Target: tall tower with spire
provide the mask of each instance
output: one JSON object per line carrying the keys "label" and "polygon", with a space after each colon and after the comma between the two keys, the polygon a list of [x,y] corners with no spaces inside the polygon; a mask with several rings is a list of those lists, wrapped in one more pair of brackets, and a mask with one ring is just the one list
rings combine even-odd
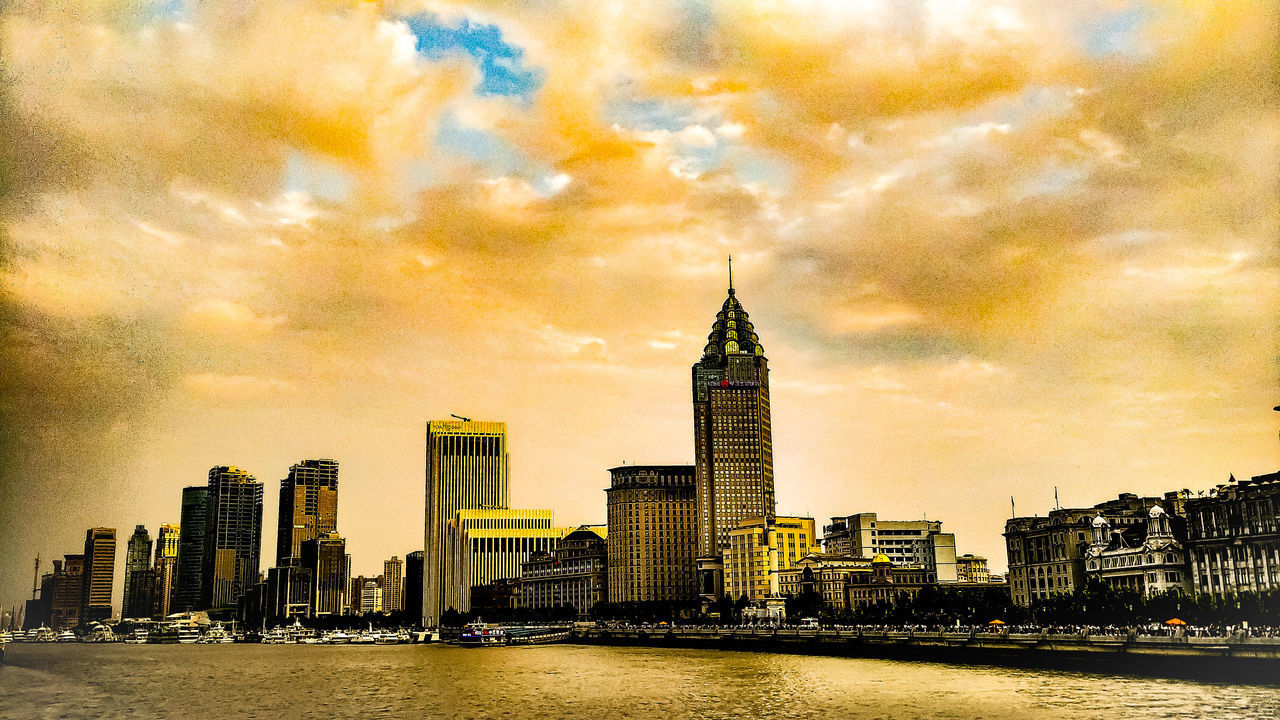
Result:
{"label": "tall tower with spire", "polygon": [[771,522],[776,514],[767,359],[757,334],[733,287],[730,261],[728,294],[714,322],[700,360],[691,367],[694,424],[700,592],[705,596],[719,594],[720,582],[709,579],[723,549],[729,546],[729,534],[743,519],[764,518]]}

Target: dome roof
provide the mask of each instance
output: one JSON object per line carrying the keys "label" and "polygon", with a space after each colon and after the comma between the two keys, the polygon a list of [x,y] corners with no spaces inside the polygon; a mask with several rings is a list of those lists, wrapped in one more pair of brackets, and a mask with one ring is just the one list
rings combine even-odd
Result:
{"label": "dome roof", "polygon": [[1162,507],[1158,504],[1152,506],[1149,511],[1149,517],[1153,518],[1163,516],[1166,514]]}
{"label": "dome roof", "polygon": [[1100,527],[1109,526],[1109,521],[1100,513],[1093,519],[1092,524],[1096,527]]}
{"label": "dome roof", "polygon": [[723,360],[728,355],[764,356],[763,348],[746,311],[736,297],[734,289],[730,288],[720,311],[717,315],[703,351],[703,359]]}
{"label": "dome roof", "polygon": [[891,564],[891,561],[884,553],[880,553],[873,557],[871,562],[874,564],[886,563]]}

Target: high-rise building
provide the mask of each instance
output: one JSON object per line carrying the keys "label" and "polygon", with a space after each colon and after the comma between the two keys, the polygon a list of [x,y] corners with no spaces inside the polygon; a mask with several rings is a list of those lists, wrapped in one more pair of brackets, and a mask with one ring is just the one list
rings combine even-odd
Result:
{"label": "high-rise building", "polygon": [[426,434],[426,458],[423,602],[424,625],[438,626],[440,616],[447,606],[443,605],[446,573],[450,573],[444,551],[446,529],[459,510],[483,508],[509,508],[508,460],[504,422],[454,421],[429,421]]}
{"label": "high-rise building", "polygon": [[383,590],[377,580],[367,580],[364,584],[362,592],[362,612],[368,613],[370,612],[379,613],[384,611],[383,602]]}
{"label": "high-rise building", "polygon": [[384,561],[383,610],[387,613],[392,613],[401,610],[403,603],[402,589],[403,583],[403,562],[394,555],[391,559]]}
{"label": "high-rise building", "polygon": [[831,524],[824,527],[824,549],[829,553],[851,555],[857,557],[870,558],[883,553],[896,565],[920,565],[935,572],[938,582],[946,583],[958,581],[954,534],[942,532],[942,522],[923,520],[897,521],[879,520],[876,513],[861,513],[843,517],[833,517]]}
{"label": "high-rise building", "polygon": [[695,467],[686,465],[664,466],[626,465],[610,469],[612,486],[606,490],[607,500],[608,602],[689,602],[696,598],[693,568],[698,545]]}
{"label": "high-rise building", "polygon": [[209,609],[235,608],[238,597],[258,581],[260,564],[263,486],[254,476],[235,466],[215,466],[209,472],[208,519],[204,541],[203,606]]}
{"label": "high-rise building", "polygon": [[54,569],[52,581],[51,605],[51,618],[50,627],[55,630],[62,630],[76,627],[81,621],[85,579],[85,555],[64,555],[64,561],[54,560]]}
{"label": "high-rise building", "polygon": [[203,596],[205,538],[208,519],[208,502],[209,488],[205,486],[191,486],[183,489],[181,506],[180,523],[182,530],[180,537],[176,579],[170,610],[177,612],[185,612],[200,608]]}
{"label": "high-rise building", "polygon": [[309,568],[293,565],[269,567],[263,589],[262,613],[265,618],[278,621],[308,616],[311,603],[312,574]]}
{"label": "high-rise building", "polygon": [[550,552],[556,548],[558,540],[574,528],[554,528],[551,510],[502,508],[498,509],[460,509],[448,526],[445,541],[446,573],[443,580],[442,607],[446,610],[451,607],[460,612],[469,611],[472,588],[489,585],[499,580],[519,579],[521,566],[534,552]]}
{"label": "high-rise building", "polygon": [[779,573],[793,568],[801,558],[816,550],[816,536],[814,519],[807,517],[778,517],[771,522],[763,518],[746,519],[730,535],[730,546],[724,552],[724,592],[733,600],[744,597],[753,602],[780,597]]}
{"label": "high-rise building", "polygon": [[148,531],[144,525],[138,524],[127,543],[124,573],[124,588],[122,618],[148,618],[152,616],[154,597],[154,574],[151,564],[152,541]]}
{"label": "high-rise building", "polygon": [[153,606],[151,612],[153,616],[162,618],[169,614],[175,589],[177,565],[181,536],[180,525],[161,524],[155,545],[154,572],[155,576]]}
{"label": "high-rise building", "polygon": [[348,560],[345,550],[345,540],[336,532],[331,531],[302,542],[300,548],[302,566],[310,570],[312,586],[310,612],[312,616],[342,615],[345,611],[348,586]]}
{"label": "high-rise building", "polygon": [[423,576],[424,553],[420,551],[409,552],[405,559],[405,577],[403,594],[404,600],[404,612],[407,618],[422,618]]}
{"label": "high-rise building", "polygon": [[291,466],[287,477],[281,480],[278,521],[276,566],[297,565],[301,543],[337,529],[338,481],[338,463],[331,459],[308,459]]}
{"label": "high-rise building", "polygon": [[85,534],[83,600],[81,605],[80,622],[85,623],[106,621],[112,617],[112,600],[116,547],[116,530],[112,528],[90,528]]}
{"label": "high-rise building", "polygon": [[692,366],[692,384],[698,524],[698,581],[704,600],[718,599],[722,581],[721,552],[729,546],[729,535],[744,519],[762,517],[771,520],[775,514],[774,476],[767,358],[747,313],[736,296],[730,270],[729,292],[714,322],[700,360]]}

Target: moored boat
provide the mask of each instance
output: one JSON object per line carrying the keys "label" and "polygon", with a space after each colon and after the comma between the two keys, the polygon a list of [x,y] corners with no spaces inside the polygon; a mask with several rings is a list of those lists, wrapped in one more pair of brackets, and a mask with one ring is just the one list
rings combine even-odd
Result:
{"label": "moored boat", "polygon": [[465,626],[457,643],[462,646],[473,647],[479,647],[505,645],[509,644],[509,637],[505,629],[495,624],[476,622]]}

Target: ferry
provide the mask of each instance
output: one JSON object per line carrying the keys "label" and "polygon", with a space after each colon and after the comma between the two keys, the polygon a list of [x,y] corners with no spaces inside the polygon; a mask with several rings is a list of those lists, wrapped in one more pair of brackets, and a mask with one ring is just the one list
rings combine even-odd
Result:
{"label": "ferry", "polygon": [[132,634],[124,639],[125,644],[144,644],[148,642],[150,633],[148,629],[140,627],[141,628],[135,628]]}
{"label": "ferry", "polygon": [[471,647],[478,647],[506,645],[510,642],[506,630],[495,624],[476,622],[465,626],[458,641],[460,646]]}
{"label": "ferry", "polygon": [[200,644],[216,644],[231,643],[235,640],[226,630],[222,624],[219,623],[214,625],[202,636],[196,642]]}
{"label": "ferry", "polygon": [[56,637],[57,642],[77,642],[78,639],[75,633],[71,630],[65,630]]}

